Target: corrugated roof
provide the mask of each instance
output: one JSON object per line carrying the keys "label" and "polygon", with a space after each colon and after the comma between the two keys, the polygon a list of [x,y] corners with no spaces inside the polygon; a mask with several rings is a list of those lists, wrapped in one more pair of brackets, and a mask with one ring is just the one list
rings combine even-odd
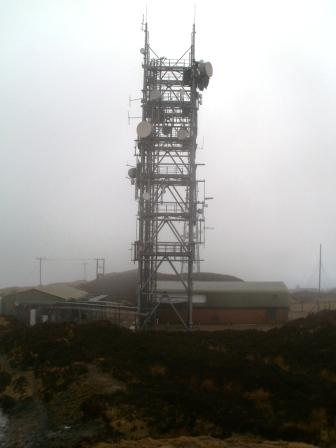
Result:
{"label": "corrugated roof", "polygon": [[[196,293],[219,292],[263,292],[278,293],[283,292],[288,293],[288,290],[284,282],[249,282],[227,281],[193,281],[193,292]],[[181,282],[175,281],[158,281],[158,288],[160,291],[173,292],[181,292],[185,290]]]}
{"label": "corrugated roof", "polygon": [[94,297],[92,297],[87,301],[92,302],[98,302],[103,300],[104,299],[108,298],[108,296],[109,295],[103,294],[99,295]]}
{"label": "corrugated roof", "polygon": [[42,286],[36,287],[31,289],[33,289],[43,292],[47,294],[52,295],[65,300],[75,299],[79,299],[83,298],[87,296],[87,292],[67,285],[65,284],[55,284],[51,285]]}

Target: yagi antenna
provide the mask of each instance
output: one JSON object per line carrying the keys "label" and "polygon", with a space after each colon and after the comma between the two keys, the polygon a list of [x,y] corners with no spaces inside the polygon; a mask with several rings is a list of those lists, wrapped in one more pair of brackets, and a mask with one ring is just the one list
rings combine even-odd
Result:
{"label": "yagi antenna", "polygon": [[130,116],[129,111],[128,112],[128,125],[130,125],[132,119],[140,119],[143,117],[139,116]]}
{"label": "yagi antenna", "polygon": [[130,94],[129,97],[129,107],[131,107],[131,103],[135,101],[139,101],[143,99],[139,97],[139,98],[132,99]]}

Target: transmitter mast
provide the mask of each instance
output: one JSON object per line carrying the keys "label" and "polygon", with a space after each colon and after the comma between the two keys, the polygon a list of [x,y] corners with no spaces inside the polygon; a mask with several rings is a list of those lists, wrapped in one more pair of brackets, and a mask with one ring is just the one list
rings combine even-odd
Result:
{"label": "transmitter mast", "polygon": [[[145,22],[144,27],[145,40],[144,47],[140,50],[143,56],[142,120],[137,126],[137,134],[135,154],[136,166],[127,172],[135,188],[135,196],[138,201],[137,238],[134,244],[133,259],[138,263],[137,318],[137,328],[140,329],[157,323],[160,313],[160,306],[171,308],[179,323],[189,330],[193,325],[192,309],[193,273],[194,264],[199,264],[199,245],[204,242],[204,219],[205,195],[204,181],[197,179],[196,173],[197,169],[196,157],[199,104],[202,104],[202,96],[199,92],[206,89],[213,72],[211,63],[195,59],[195,25],[192,26],[191,45],[179,59],[168,59],[157,55],[150,47],[149,40],[148,26]],[[159,272],[167,272],[167,268],[174,276],[174,280],[180,285],[173,292],[165,290],[158,278]]]}

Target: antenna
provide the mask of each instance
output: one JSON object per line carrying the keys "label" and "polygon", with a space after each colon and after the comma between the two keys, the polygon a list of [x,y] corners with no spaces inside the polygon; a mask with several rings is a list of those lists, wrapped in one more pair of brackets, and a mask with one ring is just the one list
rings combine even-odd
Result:
{"label": "antenna", "polygon": [[131,95],[129,95],[129,107],[131,107],[132,103],[132,102],[136,101],[140,101],[143,99],[139,97],[140,98],[136,98],[132,99]]}
{"label": "antenna", "polygon": [[142,118],[143,117],[137,116],[130,116],[129,110],[128,112],[128,125],[130,125],[131,121],[131,120],[136,119]]}

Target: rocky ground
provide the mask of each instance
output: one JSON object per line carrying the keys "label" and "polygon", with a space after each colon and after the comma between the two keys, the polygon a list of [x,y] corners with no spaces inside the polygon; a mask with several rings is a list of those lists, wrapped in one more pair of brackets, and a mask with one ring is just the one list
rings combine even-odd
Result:
{"label": "rocky ground", "polygon": [[[58,448],[159,447],[163,448],[248,447],[303,446],[284,442],[265,442],[261,439],[303,442],[327,446],[336,445],[336,312],[323,312],[267,332],[250,331],[240,332],[233,331],[181,333],[149,332],[135,333],[115,327],[107,322],[94,322],[83,324],[46,324],[27,329],[10,320],[0,319],[0,404],[9,417],[9,422],[2,446],[33,448],[45,447]],[[249,438],[230,438],[234,434],[249,434]]]}

